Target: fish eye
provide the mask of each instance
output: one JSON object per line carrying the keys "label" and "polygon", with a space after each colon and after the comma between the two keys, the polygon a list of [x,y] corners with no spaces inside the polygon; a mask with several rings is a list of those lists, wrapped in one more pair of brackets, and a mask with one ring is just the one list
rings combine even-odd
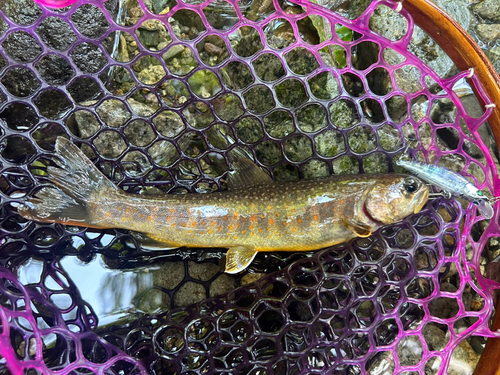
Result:
{"label": "fish eye", "polygon": [[404,188],[408,193],[412,193],[418,190],[419,186],[419,184],[417,180],[416,181],[413,177],[409,177],[405,179],[403,183],[404,184]]}

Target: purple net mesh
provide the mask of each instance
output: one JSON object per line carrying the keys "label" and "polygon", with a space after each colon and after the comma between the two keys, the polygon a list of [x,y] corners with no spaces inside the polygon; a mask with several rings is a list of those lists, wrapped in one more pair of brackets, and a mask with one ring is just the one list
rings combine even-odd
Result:
{"label": "purple net mesh", "polygon": [[[444,80],[407,50],[415,23],[404,9],[400,18],[407,21],[407,32],[399,40],[390,40],[369,29],[370,18],[377,7],[396,9],[397,3],[376,0],[355,21],[307,2],[238,2],[234,0],[185,3],[107,0],[83,2],[58,10],[29,5],[29,11],[14,13],[13,1],[0,8],[2,52],[0,82],[0,247],[0,374],[29,374],[289,374],[444,373],[456,346],[470,336],[494,337],[487,325],[493,311],[493,291],[499,285],[483,276],[479,258],[492,237],[499,236],[498,213],[488,222],[456,200],[437,199],[429,202],[425,209],[396,225],[383,228],[370,237],[312,253],[259,254],[249,271],[234,278],[236,288],[222,295],[211,296],[210,287],[223,273],[219,270],[202,280],[185,273],[180,284],[162,291],[171,299],[169,308],[125,324],[117,324],[98,330],[98,317],[59,262],[69,254],[88,261],[97,252],[120,265],[152,264],[157,260],[217,266],[216,250],[147,251],[124,230],[105,231],[28,222],[17,214],[16,205],[48,182],[43,179],[57,136],[64,135],[79,145],[114,182],[129,192],[201,193],[224,188],[224,175],[236,154],[249,155],[278,179],[345,173],[392,172],[408,141],[413,156],[454,168],[494,196],[500,193],[495,161],[477,132],[491,112],[471,118],[453,88],[469,71]],[[176,309],[175,297],[188,282],[202,287],[203,301]],[[34,258],[43,265],[38,280],[20,283],[19,270]],[[446,342],[439,348],[424,333],[437,325],[446,335]],[[452,119],[433,116],[436,107],[452,107]],[[440,137],[443,132],[454,133],[455,144],[444,145]],[[308,33],[311,24],[324,26],[324,35]],[[442,287],[450,277],[458,281],[455,289]],[[245,286],[243,279],[254,274],[263,276]],[[464,296],[465,290],[479,301],[473,306]],[[71,301],[61,308],[56,297],[64,296]],[[470,80],[481,93],[481,85],[473,75]],[[416,107],[425,103],[420,116]]]}

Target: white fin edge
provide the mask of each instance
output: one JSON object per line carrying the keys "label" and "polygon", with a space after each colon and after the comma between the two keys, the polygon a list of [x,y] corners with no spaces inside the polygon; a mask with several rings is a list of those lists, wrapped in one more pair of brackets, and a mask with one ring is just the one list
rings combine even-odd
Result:
{"label": "white fin edge", "polygon": [[230,274],[234,274],[242,271],[248,267],[258,253],[256,249],[250,247],[242,246],[237,246],[229,249],[226,255],[226,265],[225,272]]}

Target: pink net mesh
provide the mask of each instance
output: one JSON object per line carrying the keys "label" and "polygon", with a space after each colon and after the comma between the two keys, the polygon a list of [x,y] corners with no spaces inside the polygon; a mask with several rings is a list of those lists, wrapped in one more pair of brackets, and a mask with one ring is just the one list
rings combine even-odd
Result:
{"label": "pink net mesh", "polygon": [[[61,256],[76,255],[85,258],[99,252],[120,262],[164,259],[217,263],[195,251],[151,252],[141,248],[127,232],[116,230],[106,232],[27,222],[17,214],[16,205],[46,183],[44,177],[56,137],[63,134],[79,145],[114,182],[131,193],[154,187],[166,192],[202,192],[224,188],[224,176],[234,152],[249,155],[278,179],[337,173],[392,172],[408,141],[413,157],[453,168],[493,195],[499,195],[499,182],[494,160],[478,132],[491,110],[478,117],[469,116],[453,87],[470,74],[469,70],[444,80],[407,50],[415,23],[405,9],[400,12],[408,30],[399,40],[390,40],[370,30],[370,18],[378,6],[397,9],[397,3],[376,0],[354,21],[305,1],[262,3],[260,7],[235,0],[185,3],[162,2],[162,9],[148,8],[149,2],[108,2],[77,1],[73,6],[57,10],[30,5],[30,12],[15,15],[8,6],[1,8],[2,52],[0,127],[0,257],[1,373],[142,374],[214,373],[235,374],[362,374],[384,370],[389,373],[444,373],[456,345],[472,335],[493,337],[487,325],[493,310],[493,290],[499,286],[483,276],[479,257],[492,237],[499,235],[498,204],[494,218],[488,222],[455,200],[435,199],[420,212],[367,238],[309,254],[259,254],[250,271],[267,274],[224,295],[209,298],[209,287],[221,272],[202,282],[186,275],[179,286],[163,291],[173,298],[186,282],[202,284],[208,298],[198,303],[95,332],[98,318],[59,263]],[[22,284],[17,278],[20,267],[34,257],[44,262],[39,281]],[[437,326],[448,335],[446,343],[438,348],[426,338],[426,329]],[[55,294],[69,297],[71,302],[64,309],[53,302]],[[324,34],[306,34],[310,22],[323,26]],[[462,298],[466,290],[481,302],[475,307]],[[451,108],[451,117],[434,116],[437,107]],[[475,75],[468,79],[489,104]],[[443,288],[445,278],[457,280],[457,289]],[[453,133],[455,142],[444,144],[440,135]],[[451,311],[442,311],[443,302]]]}

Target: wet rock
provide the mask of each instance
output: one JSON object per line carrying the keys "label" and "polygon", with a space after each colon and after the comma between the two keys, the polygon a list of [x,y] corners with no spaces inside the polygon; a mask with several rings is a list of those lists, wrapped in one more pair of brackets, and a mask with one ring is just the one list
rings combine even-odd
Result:
{"label": "wet rock", "polygon": [[37,70],[45,81],[49,84],[54,85],[62,85],[67,83],[75,74],[75,72],[67,61],[67,60],[57,55],[51,55],[53,54],[42,57],[35,65]]}
{"label": "wet rock", "polygon": [[146,20],[137,30],[140,42],[147,48],[151,50],[160,50],[164,48],[171,42],[171,38],[164,24],[157,20]]}
{"label": "wet rock", "polygon": [[385,351],[387,352],[377,353],[374,360],[370,361],[370,365],[367,370],[367,373],[371,375],[393,375],[395,368],[395,363],[393,354],[389,351]]}
{"label": "wet rock", "polygon": [[71,19],[78,30],[84,35],[91,38],[96,38],[100,36],[109,28],[109,24],[105,16],[99,8],[93,5],[89,4],[83,4],[71,15]]}
{"label": "wet rock", "polygon": [[484,51],[487,56],[496,70],[496,71],[500,73],[500,47],[495,47],[490,50],[489,51],[485,50]]}
{"label": "wet rock", "polygon": [[332,166],[335,174],[359,174],[359,164],[356,158],[352,156],[343,156],[339,158],[332,161]]}
{"label": "wet rock", "polygon": [[5,22],[1,17],[0,20],[0,36],[4,36],[3,35],[9,28],[9,26],[7,22]]}
{"label": "wet rock", "polygon": [[169,0],[144,0],[144,3],[148,9],[152,10],[155,14],[160,14],[169,9],[167,6],[169,2]]}
{"label": "wet rock", "polygon": [[500,38],[500,24],[480,24],[476,26],[476,31],[483,42],[487,43],[495,41]]}
{"label": "wet rock", "polygon": [[[451,60],[438,45],[423,32],[420,28],[416,27],[409,48],[410,51],[420,58],[432,68],[439,76],[444,77],[455,73],[454,69],[454,65]],[[433,2],[447,13],[462,26],[465,30],[469,29],[471,21],[471,14],[466,4],[460,0],[436,0]]]}
{"label": "wet rock", "polygon": [[[431,315],[440,318],[445,319],[453,317],[457,315],[459,307],[456,299],[452,298],[443,297],[439,297],[432,300],[429,304],[429,311]],[[441,291],[456,292],[457,288],[451,283],[443,282],[440,286]]]}
{"label": "wet rock", "polygon": [[483,19],[493,22],[498,23],[500,22],[500,2],[497,0],[485,0],[473,5],[472,8],[473,12]]}
{"label": "wet rock", "polygon": [[43,91],[34,99],[34,103],[37,107],[40,113],[44,116],[50,119],[58,119],[62,117],[67,113],[73,108],[73,104],[63,92],[59,90],[55,89],[50,89]]}
{"label": "wet rock", "polygon": [[[476,96],[472,94],[461,97],[462,102],[466,111],[471,117],[478,118],[482,116],[483,112],[482,108]],[[495,143],[491,130],[487,124],[485,124],[478,129],[478,132],[485,144],[490,146],[490,151],[492,151],[492,146],[496,147]],[[471,156],[479,160],[484,158],[482,151],[478,148],[473,146],[469,143],[465,142],[463,146],[465,151]]]}
{"label": "wet rock", "polygon": [[100,133],[94,141],[94,144],[99,154],[105,157],[115,158],[121,155],[125,151],[127,147],[125,142],[121,136],[117,133],[113,131],[105,131]]}
{"label": "wet rock", "polygon": [[[420,71],[412,65],[405,65],[396,70],[394,74],[396,81],[398,87],[405,92],[411,93],[415,93],[422,88],[421,82]],[[395,109],[393,108],[390,110],[395,111]]]}
{"label": "wet rock", "polygon": [[294,166],[290,164],[284,164],[280,166],[276,168],[275,167],[273,174],[276,181],[291,181],[298,180],[299,176],[298,169]]}
{"label": "wet rock", "polygon": [[239,36],[231,41],[232,47],[236,54],[242,57],[248,57],[254,55],[258,51],[262,49],[262,43],[259,35],[253,27],[250,32],[245,35],[240,35],[244,32],[238,32]]}
{"label": "wet rock", "polygon": [[307,163],[302,166],[302,172],[305,179],[308,179],[321,177],[325,177],[330,175],[330,171],[328,165],[324,162],[317,160],[311,160],[311,161]]}
{"label": "wet rock", "polygon": [[266,275],[263,273],[246,273],[241,279],[241,285],[246,285],[254,282]]}
{"label": "wet rock", "polygon": [[180,75],[184,75],[188,73],[198,65],[198,64],[191,49],[182,45],[174,45],[165,52],[162,57],[165,61],[168,68],[171,73]]}
{"label": "wet rock", "polygon": [[41,85],[39,80],[36,77],[30,70],[21,67],[17,67],[9,70],[2,79],[1,81],[8,91],[12,94],[19,97],[26,97],[31,95],[37,91]]}
{"label": "wet rock", "polygon": [[281,151],[279,147],[276,142],[270,141],[264,141],[255,148],[257,157],[260,162],[266,165],[273,165],[277,163],[282,159],[282,155]]}
{"label": "wet rock", "polygon": [[182,45],[178,44],[178,45],[173,46],[164,53],[163,56],[162,56],[165,61],[169,60],[179,55],[187,48]]}
{"label": "wet rock", "polygon": [[180,307],[187,306],[191,304],[203,301],[206,297],[205,289],[203,285],[196,283],[192,282],[188,282],[183,284],[181,288],[176,292],[174,299],[174,303],[175,307]]}
{"label": "wet rock", "polygon": [[102,52],[99,47],[92,43],[87,42],[83,42],[74,48],[70,54],[70,56],[79,69],[86,73],[96,73],[108,63],[107,59]]}
{"label": "wet rock", "polygon": [[204,263],[202,264],[190,261],[188,264],[188,268],[190,276],[194,279],[204,281],[208,281],[216,275],[219,270],[219,266],[215,264],[211,263]]}
{"label": "wet rock", "polygon": [[[372,2],[372,0],[351,0],[345,2],[346,4],[345,10],[342,11],[342,13],[345,13],[345,16],[350,19],[355,19],[359,17],[367,8]],[[335,7],[343,7],[342,1],[339,5],[339,1],[335,1]]]}
{"label": "wet rock", "polygon": [[230,292],[236,288],[236,281],[232,275],[225,274],[221,274],[217,279],[213,281],[210,285],[209,293],[210,297]]}
{"label": "wet rock", "polygon": [[381,35],[386,37],[391,40],[394,41],[398,40],[405,36],[407,31],[407,22],[405,18],[398,14],[395,14],[393,10],[386,6],[378,6],[370,19],[369,25],[371,29]]}
{"label": "wet rock", "polygon": [[270,54],[264,54],[255,60],[252,65],[253,65],[256,73],[259,77],[265,81],[270,82],[274,81],[285,75],[285,71],[281,61],[274,55]]}
{"label": "wet rock", "polygon": [[285,153],[288,158],[293,161],[299,161],[297,162],[303,161],[312,156],[313,154],[311,143],[308,138],[304,136],[299,135],[291,138],[285,142],[284,147]]}
{"label": "wet rock", "polygon": [[245,17],[253,21],[261,20],[274,11],[273,1],[267,0],[256,0],[251,2],[250,6],[246,12]]}
{"label": "wet rock", "polygon": [[424,327],[423,332],[424,338],[430,351],[440,351],[444,349],[448,342],[446,333],[435,324],[431,322]]}
{"label": "wet rock", "polygon": [[204,62],[211,66],[219,64],[228,58],[230,54],[224,41],[224,40],[217,36],[213,35],[209,35],[196,45],[201,58]]}
{"label": "wet rock", "polygon": [[363,169],[365,173],[387,173],[389,170],[389,165],[388,160],[386,155],[382,153],[375,153],[370,155],[363,158]]}
{"label": "wet rock", "polygon": [[103,122],[107,125],[113,127],[119,127],[123,125],[127,121],[131,118],[131,114],[128,110],[126,106],[120,101],[115,99],[111,99],[103,102],[97,109],[97,113]]}
{"label": "wet rock", "polygon": [[[409,50],[424,62],[428,64],[439,76],[444,77],[453,74],[454,70],[454,65],[450,58],[443,51],[422,29],[416,27],[409,46]],[[406,23],[399,14],[395,13],[387,7],[379,7],[370,20],[370,28],[392,40],[397,40],[403,37]],[[459,23],[466,31],[469,27],[471,22],[471,16],[466,4],[460,0],[436,0],[435,3]],[[497,0],[491,0],[492,3]]]}
{"label": "wet rock", "polygon": [[355,151],[354,152],[362,154],[375,150],[377,146],[376,142],[377,142],[375,135],[371,128],[366,126],[360,126],[348,133],[348,142],[351,150]]}
{"label": "wet rock", "polygon": [[131,144],[142,147],[146,146],[152,142],[155,138],[155,134],[151,126],[147,122],[140,120],[135,120],[129,125],[125,128],[125,135]]}
{"label": "wet rock", "polygon": [[78,135],[82,138],[88,138],[92,136],[100,129],[100,125],[98,121],[93,114],[87,111],[80,110],[74,113],[74,118],[78,127]]}
{"label": "wet rock", "polygon": [[450,362],[448,370],[448,375],[455,375],[472,374],[475,368],[480,357],[477,353],[475,353],[468,343],[464,340],[457,346],[453,352]]}
{"label": "wet rock", "polygon": [[160,134],[168,138],[172,138],[176,136],[182,132],[186,128],[180,116],[174,112],[170,111],[162,111],[153,121],[155,127]]}
{"label": "wet rock", "polygon": [[331,120],[334,125],[338,127],[345,128],[349,127],[356,124],[358,115],[355,109],[351,108],[351,106],[345,101],[341,100],[335,102],[330,105],[329,110]]}
{"label": "wet rock", "polygon": [[403,145],[400,138],[399,133],[395,128],[389,125],[385,125],[377,131],[381,147],[385,150],[391,151],[395,151]]}
{"label": "wet rock", "polygon": [[27,62],[32,61],[38,57],[42,52],[42,50],[40,46],[37,42],[35,38],[28,33],[24,31],[16,31],[11,33],[10,33],[2,44],[4,51],[11,57],[16,60],[20,62]]}
{"label": "wet rock", "polygon": [[485,304],[485,302],[483,298],[478,294],[476,294],[472,297],[472,301],[469,303],[471,310],[476,311],[480,311],[484,308]]}
{"label": "wet rock", "polygon": [[248,117],[242,119],[235,125],[235,129],[240,140],[247,143],[254,143],[261,139],[264,135],[261,123],[255,118]]}
{"label": "wet rock", "polygon": [[156,106],[151,106],[147,104],[141,102],[131,97],[127,100],[131,107],[134,112],[138,115],[143,117],[147,117],[149,116],[157,110]]}
{"label": "wet rock", "polygon": [[163,288],[171,290],[177,287],[183,280],[185,276],[184,266],[184,262],[162,262],[160,265],[160,270],[155,272],[154,273],[154,284]]}
{"label": "wet rock", "polygon": [[41,8],[35,3],[31,0],[6,0],[1,2],[0,8],[5,14],[9,18],[16,23],[22,25],[29,25],[35,22],[42,13]]}
{"label": "wet rock", "polygon": [[77,39],[76,35],[71,28],[67,22],[57,17],[47,17],[37,28],[37,33],[48,46],[57,50],[65,50]]}
{"label": "wet rock", "polygon": [[271,114],[265,117],[264,122],[266,131],[272,136],[278,138],[283,138],[290,134],[294,131],[294,124],[292,119],[288,113],[284,111],[276,111]]}
{"label": "wet rock", "polygon": [[157,83],[158,82],[166,75],[165,71],[161,65],[149,65],[147,68],[143,69],[138,73],[138,77],[140,81],[148,85],[152,85]]}
{"label": "wet rock", "polygon": [[412,336],[408,336],[402,339],[397,346],[397,354],[399,358],[400,362],[402,366],[412,366],[417,364],[422,360],[423,352],[423,347],[421,342],[418,336]]}

